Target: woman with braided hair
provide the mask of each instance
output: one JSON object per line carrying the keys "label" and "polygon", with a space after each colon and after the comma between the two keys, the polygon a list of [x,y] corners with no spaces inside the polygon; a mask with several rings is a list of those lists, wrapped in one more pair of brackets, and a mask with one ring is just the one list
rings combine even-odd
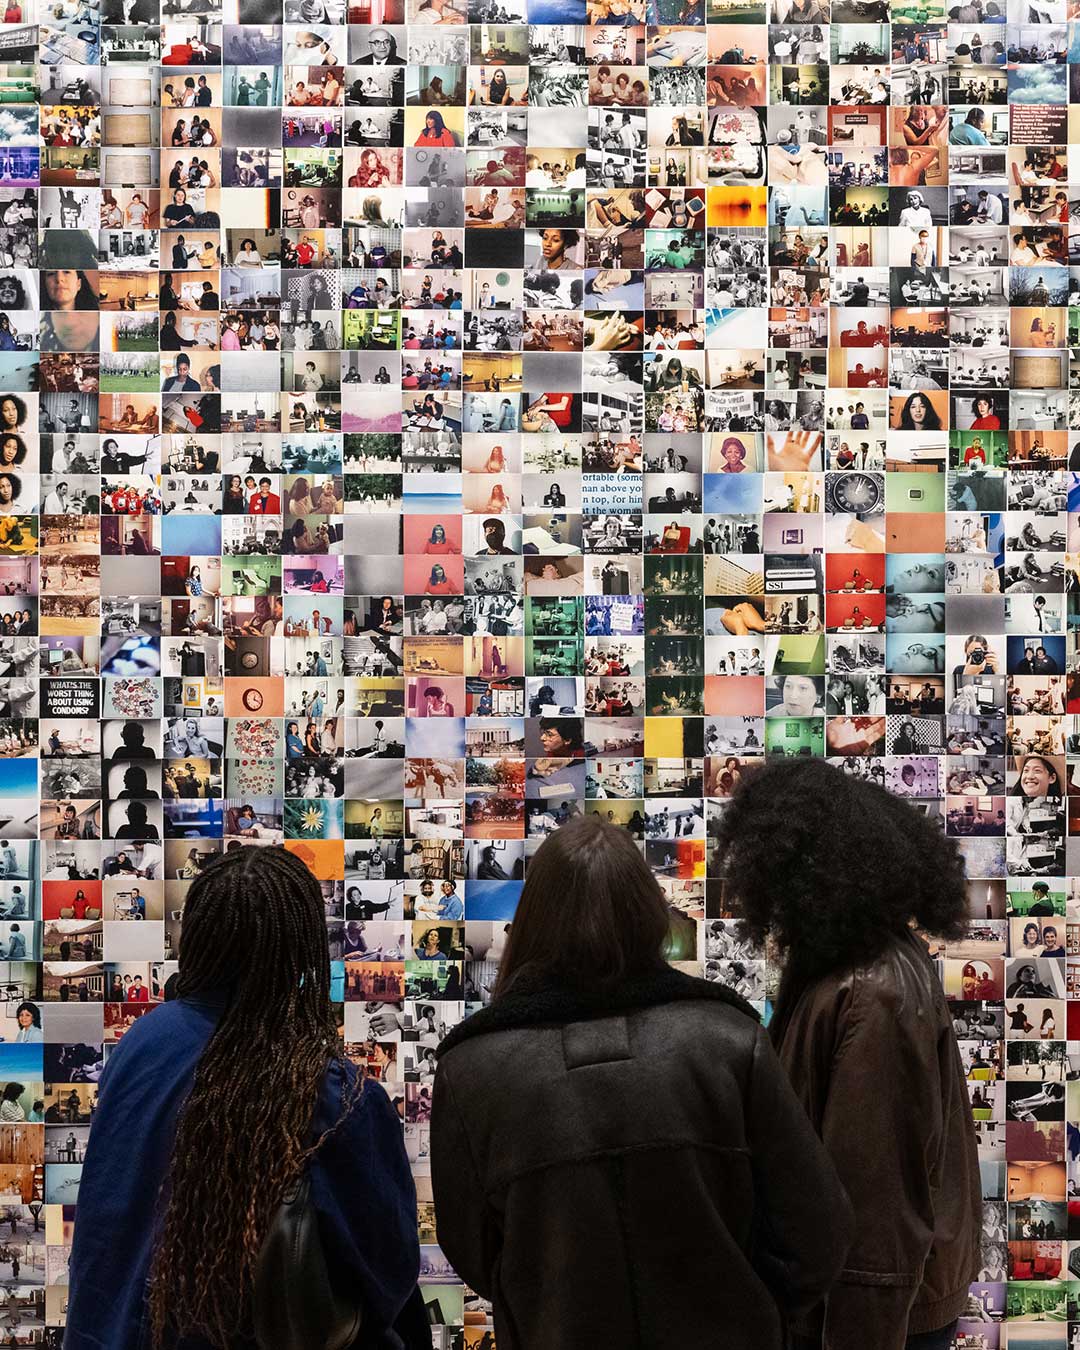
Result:
{"label": "woman with braided hair", "polygon": [[305,1169],[335,1292],[359,1299],[363,1328],[352,1349],[391,1345],[430,1350],[430,1332],[419,1289],[415,1194],[397,1112],[380,1083],[363,1079],[344,1056],[330,998],[330,966],[321,889],[302,861],[281,847],[246,846],[213,861],[192,883],[184,906],[176,998],[141,1018],[115,1049],[104,1073],[80,1190],[80,1221],[72,1252],[66,1346],[80,1350],[254,1350],[251,1288],[261,1246],[289,1183]]}

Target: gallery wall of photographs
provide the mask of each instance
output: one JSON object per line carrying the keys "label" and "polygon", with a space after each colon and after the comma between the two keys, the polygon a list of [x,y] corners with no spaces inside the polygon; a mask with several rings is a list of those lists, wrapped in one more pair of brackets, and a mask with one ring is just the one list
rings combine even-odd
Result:
{"label": "gallery wall of photographs", "polygon": [[1080,1347],[1080,1104],[1077,1093],[1080,975],[1080,585],[1080,146],[1080,4],[1073,0],[325,0],[7,0],[0,29],[0,1031],[0,1337],[14,1345],[61,1345],[80,1176],[103,1065],[123,1035],[170,993],[188,887],[222,849],[284,843],[320,878],[344,1045],[396,1101],[418,1188],[423,1288],[439,1350],[492,1350],[490,1308],[456,1278],[439,1249],[429,1176],[429,1115],[437,1041],[490,996],[529,859],[548,834],[585,811],[621,824],[639,841],[671,904],[670,960],[767,1006],[777,973],[739,940],[718,867],[714,832],[739,777],[764,755],[818,755],[913,800],[959,842],[970,878],[971,934],[935,951],[968,1076],[986,1202],[984,1263],[957,1336],[961,1350]]}

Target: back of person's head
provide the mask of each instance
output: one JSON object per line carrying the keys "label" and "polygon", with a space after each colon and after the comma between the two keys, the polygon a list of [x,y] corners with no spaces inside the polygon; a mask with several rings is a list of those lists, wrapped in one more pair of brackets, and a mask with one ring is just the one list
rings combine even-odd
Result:
{"label": "back of person's head", "polygon": [[218,857],[194,880],[185,900],[176,997],[225,1000],[222,1015],[196,1066],[192,1090],[179,1114],[152,1271],[149,1297],[154,1344],[196,1335],[225,1347],[250,1334],[252,1273],[266,1232],[288,1184],[297,1174],[312,1147],[308,1132],[327,1063],[342,1052],[330,1001],[330,966],[320,885],[301,860],[281,847],[246,846]]}
{"label": "back of person's head", "polygon": [[501,996],[521,984],[549,982],[572,988],[609,986],[626,977],[641,974],[660,965],[669,926],[667,906],[659,885],[629,831],[591,814],[575,817],[548,837],[528,864],[525,881],[499,972],[496,994]]}
{"label": "back of person's head", "polygon": [[777,757],[745,772],[719,822],[719,846],[729,903],[740,916],[742,937],[759,946],[771,939],[786,962],[809,976],[872,960],[914,921],[921,930],[939,937],[960,937],[966,932],[968,917],[963,860],[954,843],[937,823],[906,800],[877,785],[852,777],[818,758]]}

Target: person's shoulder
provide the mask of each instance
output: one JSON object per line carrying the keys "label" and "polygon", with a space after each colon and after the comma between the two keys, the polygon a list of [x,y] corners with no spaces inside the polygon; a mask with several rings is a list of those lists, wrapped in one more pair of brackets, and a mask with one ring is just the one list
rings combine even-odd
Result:
{"label": "person's shoulder", "polygon": [[[646,977],[629,980],[612,991],[592,990],[577,993],[553,987],[511,992],[458,1025],[438,1048],[441,1063],[454,1051],[465,1046],[489,1046],[498,1059],[519,1036],[543,1029],[561,1031],[568,1026],[611,1017],[634,1019],[643,1024],[728,1026],[752,1036],[761,1019],[751,1004],[725,985],[695,978],[670,968]],[[458,1063],[467,1057],[459,1054]]]}
{"label": "person's shoulder", "polygon": [[827,1032],[835,1038],[841,1038],[853,1010],[857,985],[866,967],[848,962],[840,964],[834,969],[816,974],[798,995],[788,1020],[789,1028],[800,1026],[822,1034]]}
{"label": "person's shoulder", "polygon": [[391,1124],[396,1127],[401,1125],[396,1109],[384,1086],[373,1078],[364,1076],[359,1068],[347,1059],[335,1058],[329,1062],[320,1087],[317,1120],[321,1129],[337,1127],[335,1134],[341,1132],[345,1143],[359,1134],[369,1135],[374,1130]]}
{"label": "person's shoulder", "polygon": [[146,1013],[137,1018],[131,1028],[125,1032],[110,1058],[110,1064],[127,1061],[137,1056],[148,1056],[158,1054],[162,1045],[169,1044],[173,1053],[181,1053],[187,1045],[201,1045],[208,1037],[213,1027],[215,1015],[209,1008],[188,1000],[173,1000],[155,1005]]}
{"label": "person's shoulder", "polygon": [[760,1017],[753,1007],[725,985],[710,981],[692,979],[693,984],[701,986],[699,990],[687,989],[685,995],[641,1011],[638,1015],[646,1026],[652,1025],[666,1037],[678,1041],[702,1039],[712,1045],[721,1040],[731,1050],[751,1050],[757,1039],[761,1025]]}
{"label": "person's shoulder", "polygon": [[922,940],[913,933],[892,938],[878,956],[853,968],[849,974],[854,1014],[860,1022],[886,1020],[897,1029],[911,1019],[925,1022],[927,1010],[932,1008],[948,1019],[947,1007],[935,967]]}

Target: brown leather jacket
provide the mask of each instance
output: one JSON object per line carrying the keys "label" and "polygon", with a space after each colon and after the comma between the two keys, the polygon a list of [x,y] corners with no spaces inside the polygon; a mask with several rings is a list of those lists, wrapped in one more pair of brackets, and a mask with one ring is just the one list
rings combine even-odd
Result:
{"label": "brown leather jacket", "polygon": [[814,1315],[796,1328],[812,1338],[822,1333],[824,1350],[901,1350],[906,1336],[941,1329],[960,1315],[979,1266],[981,1187],[975,1134],[965,1079],[937,969],[917,935],[899,937],[873,963],[836,972],[813,983],[798,999],[781,1034],[779,1054],[798,1095],[831,1156],[855,1212],[856,1234],[838,1281]]}

